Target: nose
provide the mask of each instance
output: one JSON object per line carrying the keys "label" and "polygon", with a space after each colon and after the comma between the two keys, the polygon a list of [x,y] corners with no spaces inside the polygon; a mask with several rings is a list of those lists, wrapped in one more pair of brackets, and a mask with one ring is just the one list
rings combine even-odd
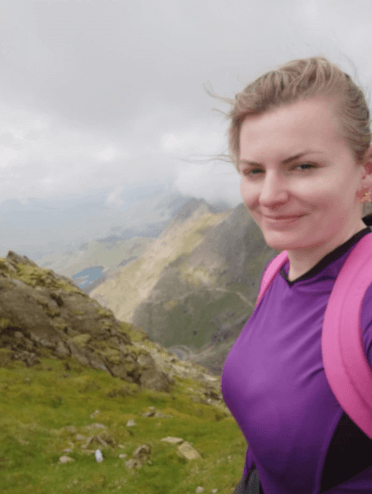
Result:
{"label": "nose", "polygon": [[262,183],[262,187],[260,192],[259,199],[260,204],[266,207],[272,207],[276,205],[282,204],[288,201],[289,192],[287,183],[284,179],[277,174],[267,172],[265,177]]}

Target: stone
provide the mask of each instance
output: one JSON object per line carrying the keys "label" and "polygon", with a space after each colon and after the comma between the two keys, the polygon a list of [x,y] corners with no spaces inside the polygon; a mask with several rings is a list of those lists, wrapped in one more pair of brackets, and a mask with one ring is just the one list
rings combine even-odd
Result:
{"label": "stone", "polygon": [[156,391],[163,392],[170,392],[170,380],[168,376],[163,372],[159,371],[155,367],[151,369],[145,369],[142,373],[140,379],[140,383],[142,387]]}
{"label": "stone", "polygon": [[118,458],[119,457],[121,459],[123,459],[127,457],[127,454],[119,454]]}
{"label": "stone", "polygon": [[148,418],[146,417],[151,417],[155,415],[156,411],[155,407],[149,407],[149,411],[142,414],[142,416]]}
{"label": "stone", "polygon": [[179,455],[187,460],[192,460],[201,458],[200,454],[187,442],[185,442],[179,446],[178,447],[178,451]]}
{"label": "stone", "polygon": [[62,451],[62,452],[67,454],[73,452],[73,449],[71,448],[67,448],[63,450]]}
{"label": "stone", "polygon": [[101,411],[97,410],[93,412],[90,416],[91,419],[93,419],[96,415],[100,413],[100,412]]}
{"label": "stone", "polygon": [[72,426],[66,426],[61,429],[62,430],[64,430],[70,433],[71,434],[76,434],[77,432],[77,431],[76,427],[71,425]]}
{"label": "stone", "polygon": [[169,437],[169,436],[165,438],[160,439],[162,440],[160,441],[167,442],[173,444],[180,444],[184,442],[182,438],[173,437]]}
{"label": "stone", "polygon": [[211,494],[214,494],[218,493],[218,489],[216,488],[217,489],[212,489]]}
{"label": "stone", "polygon": [[126,425],[128,427],[132,427],[137,425],[134,420],[135,419],[129,419]]}
{"label": "stone", "polygon": [[100,446],[106,447],[108,446],[107,442],[99,436],[90,436],[84,446],[84,448],[86,448],[95,444],[98,445],[102,445]]}
{"label": "stone", "polygon": [[163,412],[157,411],[154,416],[156,418],[173,418],[173,416],[169,414],[170,415],[166,414],[161,413]]}
{"label": "stone", "polygon": [[92,424],[85,427],[85,428],[89,430],[98,429],[107,429],[107,426],[104,425],[100,423],[94,423]]}
{"label": "stone", "polygon": [[74,462],[75,460],[67,456],[61,456],[59,459],[59,463],[62,464],[64,464],[70,462]]}
{"label": "stone", "polygon": [[128,469],[139,468],[137,469],[141,468],[142,464],[137,460],[135,459],[131,459],[125,462],[125,465]]}
{"label": "stone", "polygon": [[199,485],[196,489],[195,493],[198,494],[202,494],[204,492],[204,488],[200,486]]}
{"label": "stone", "polygon": [[87,439],[86,436],[80,435],[82,434],[77,434],[75,437],[76,440],[79,441],[83,441]]}
{"label": "stone", "polygon": [[151,445],[149,444],[144,444],[136,448],[136,449],[133,453],[133,457],[142,463],[142,464],[149,460],[151,456]]}

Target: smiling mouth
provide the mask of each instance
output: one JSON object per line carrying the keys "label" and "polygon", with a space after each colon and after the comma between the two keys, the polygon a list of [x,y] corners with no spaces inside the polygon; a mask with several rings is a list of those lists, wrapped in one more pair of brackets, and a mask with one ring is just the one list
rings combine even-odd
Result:
{"label": "smiling mouth", "polygon": [[271,220],[279,220],[292,219],[299,218],[305,215],[293,215],[291,216],[282,216],[276,217],[264,216],[267,218]]}

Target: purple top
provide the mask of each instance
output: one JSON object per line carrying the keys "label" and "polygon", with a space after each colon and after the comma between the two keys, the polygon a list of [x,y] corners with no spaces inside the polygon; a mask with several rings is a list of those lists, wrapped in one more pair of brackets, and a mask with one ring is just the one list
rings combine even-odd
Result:
{"label": "purple top", "polygon": [[[222,374],[222,392],[227,405],[242,431],[249,445],[244,470],[244,474],[255,464],[259,474],[264,494],[317,494],[324,491],[334,494],[372,492],[372,442],[345,413],[337,401],[326,379],[322,360],[321,345],[322,322],[329,297],[338,274],[349,253],[363,236],[372,232],[369,228],[365,228],[326,256],[309,271],[294,281],[288,281],[289,260],[283,267],[244,327],[227,357]],[[372,369],[372,283],[366,292],[362,309],[362,338],[365,353]]]}

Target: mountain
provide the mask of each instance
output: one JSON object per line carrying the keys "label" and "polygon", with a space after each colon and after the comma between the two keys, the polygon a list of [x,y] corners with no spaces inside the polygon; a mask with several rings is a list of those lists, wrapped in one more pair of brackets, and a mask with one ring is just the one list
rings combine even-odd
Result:
{"label": "mountain", "polygon": [[[185,197],[178,194],[168,194],[160,198],[156,195],[156,200],[154,208],[155,212],[153,217],[154,223],[147,222],[152,218],[149,212],[146,216],[146,222],[139,220],[131,229],[115,227],[109,235],[83,243],[78,248],[68,252],[49,254],[38,260],[38,264],[42,267],[50,269],[58,273],[73,279],[75,284],[88,293],[107,279],[110,274],[114,273],[116,269],[138,258],[150,243],[161,234],[164,229],[168,227],[173,218],[179,214],[180,218],[184,218],[190,208],[194,208],[203,204],[207,211],[220,211],[230,209],[224,204],[209,205],[203,200]],[[148,199],[142,201],[142,208],[146,211],[148,204]]]}
{"label": "mountain", "polygon": [[[45,256],[38,261],[38,265],[44,268],[50,269],[58,273],[71,278],[80,276],[82,271],[91,268],[102,267],[102,273],[117,267],[121,263],[133,258],[137,258],[154,239],[143,237],[134,237],[126,240],[116,236],[112,236],[102,239],[92,240],[81,245],[79,249],[61,254],[59,253]],[[80,286],[79,282],[74,282]]]}
{"label": "mountain", "polygon": [[126,239],[136,237],[155,237],[159,235],[167,222],[178,208],[189,199],[179,194],[169,183],[143,182],[143,183],[122,185],[115,188],[109,187],[81,192],[72,193],[63,197],[54,197],[50,199],[41,199],[31,198],[24,202],[16,200],[5,200],[0,205],[1,230],[0,247],[0,255],[6,255],[7,250],[14,250],[39,263],[44,256],[79,250],[82,245],[94,239],[104,239],[114,236]]}
{"label": "mountain", "polygon": [[160,345],[151,341],[143,330],[116,319],[111,312],[80,290],[67,278],[40,267],[26,257],[10,251],[6,258],[0,258],[0,386],[2,398],[0,408],[0,451],[1,491],[13,494],[24,492],[109,492],[120,489],[128,493],[141,492],[178,494],[180,485],[187,492],[232,492],[241,475],[247,442],[222,401],[219,379],[197,364],[181,360]]}
{"label": "mountain", "polygon": [[159,238],[149,245],[138,259],[118,269],[106,281],[90,292],[90,296],[112,310],[117,318],[128,321],[145,330],[150,337],[183,357],[197,361],[216,374],[220,373],[226,354],[253,310],[263,267],[278,253],[267,246],[259,229],[243,204],[223,213],[212,212],[210,208],[204,201],[191,200],[180,209]]}

